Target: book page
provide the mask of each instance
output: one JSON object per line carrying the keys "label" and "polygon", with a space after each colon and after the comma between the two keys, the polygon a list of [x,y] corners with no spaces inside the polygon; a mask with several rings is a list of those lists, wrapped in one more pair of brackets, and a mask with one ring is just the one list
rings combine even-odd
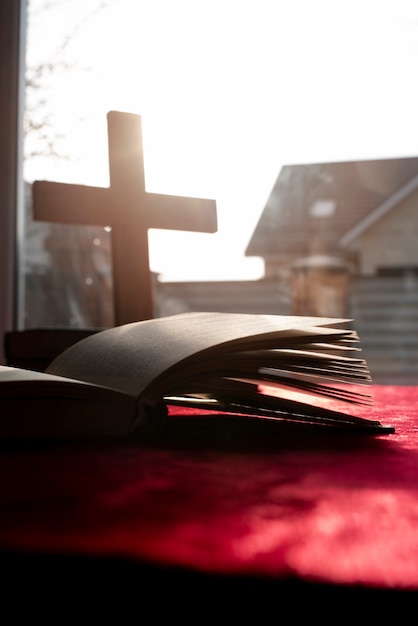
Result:
{"label": "book page", "polygon": [[130,396],[114,389],[93,385],[89,383],[35,371],[0,365],[0,439],[16,439],[51,439],[120,436],[130,435],[136,415],[136,400]]}
{"label": "book page", "polygon": [[351,331],[324,327],[328,324],[334,325],[349,321],[331,318],[197,312],[176,315],[123,325],[94,334],[72,346],[54,360],[47,369],[48,373],[81,380],[116,388],[138,398],[146,391],[157,398],[164,390],[169,378],[178,379],[193,371],[205,372],[206,360],[211,352],[221,361],[223,351],[231,348],[278,347],[283,343],[317,340],[326,341],[327,336],[337,337]]}

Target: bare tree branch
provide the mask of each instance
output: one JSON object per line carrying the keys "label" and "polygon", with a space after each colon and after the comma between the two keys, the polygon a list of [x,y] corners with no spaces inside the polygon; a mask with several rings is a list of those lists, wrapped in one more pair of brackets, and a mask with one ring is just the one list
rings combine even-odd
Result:
{"label": "bare tree branch", "polygon": [[[85,71],[92,71],[87,67],[83,67],[78,60],[67,59],[71,45],[78,34],[101,13],[121,0],[97,0],[93,7],[91,2],[86,3],[82,6],[87,7],[87,11],[79,16],[77,23],[71,27],[54,50],[50,53],[48,58],[34,64],[27,63],[25,75],[25,105],[24,128],[26,138],[30,137],[31,141],[25,141],[25,159],[32,158],[38,156],[51,156],[62,159],[69,158],[59,150],[58,145],[63,136],[58,134],[55,129],[49,107],[48,91],[56,78],[74,70]],[[54,11],[63,6],[73,4],[72,0],[48,1],[41,3],[35,3],[29,0],[28,7],[28,16],[29,29],[32,20],[43,19],[46,13]]]}

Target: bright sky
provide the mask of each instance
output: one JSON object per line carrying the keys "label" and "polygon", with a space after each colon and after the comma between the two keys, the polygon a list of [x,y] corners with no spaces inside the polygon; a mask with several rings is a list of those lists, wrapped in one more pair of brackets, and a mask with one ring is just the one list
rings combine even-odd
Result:
{"label": "bright sky", "polygon": [[159,0],[115,0],[92,18],[88,16],[99,0],[55,0],[50,10],[39,12],[46,0],[29,0],[28,63],[53,60],[63,38],[72,32],[73,26],[80,26],[65,54],[65,59],[77,62],[77,70],[63,71],[45,91],[54,126],[63,137],[59,146],[72,158],[68,161],[39,158],[26,161],[24,177],[108,186],[106,112],[113,109],[142,115],[147,191],[217,199],[219,232],[213,235],[158,231],[150,231],[151,267],[166,280],[259,278],[264,270],[260,259],[244,259],[244,251],[282,165],[295,163],[350,160],[418,155],[416,61],[418,57],[418,3],[414,0]]}

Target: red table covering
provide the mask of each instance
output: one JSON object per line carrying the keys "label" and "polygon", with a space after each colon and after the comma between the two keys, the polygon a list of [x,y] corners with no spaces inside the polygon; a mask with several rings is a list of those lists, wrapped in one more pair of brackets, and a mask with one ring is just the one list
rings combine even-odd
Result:
{"label": "red table covering", "polygon": [[20,555],[48,555],[119,558],[215,576],[235,575],[262,578],[269,582],[289,579],[326,584],[418,591],[418,386],[374,386],[374,406],[362,408],[362,414],[395,427],[396,433],[382,436],[282,434],[258,441],[234,440],[234,434],[221,434],[206,445],[177,440],[162,444],[139,444],[136,440],[74,444],[2,446],[0,458],[0,548],[9,566]]}

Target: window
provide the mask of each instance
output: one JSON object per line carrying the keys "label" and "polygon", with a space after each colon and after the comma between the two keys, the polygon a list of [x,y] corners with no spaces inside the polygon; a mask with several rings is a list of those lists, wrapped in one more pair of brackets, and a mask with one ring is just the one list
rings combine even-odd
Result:
{"label": "window", "polygon": [[[413,129],[418,95],[412,79],[418,44],[418,10],[415,2],[350,2],[350,11],[330,0],[280,4],[275,0],[204,2],[181,0],[147,2],[127,0],[57,1],[30,0],[28,25],[25,160],[24,174],[27,196],[24,326],[101,326],[111,324],[112,265],[109,257],[110,233],[102,227],[35,223],[30,220],[30,186],[33,180],[42,179],[107,186],[108,182],[106,114],[110,109],[138,113],[143,117],[146,185],[150,192],[217,198],[220,230],[215,235],[150,231],[150,258],[161,312],[174,312],[209,300],[202,281],[217,282],[210,296],[226,309],[246,302],[229,286],[220,283],[241,281],[248,295],[257,280],[266,280],[266,291],[275,301],[247,296],[248,306],[262,302],[265,309],[287,313],[292,279],[315,271],[315,281],[326,260],[331,277],[320,289],[333,307],[346,300],[333,292],[335,285],[347,284],[335,275],[347,270],[350,278],[346,293],[350,301],[351,277],[370,283],[378,277],[395,278],[409,301],[415,292],[417,269],[415,226],[402,230],[406,239],[399,245],[399,220],[411,222],[416,212],[416,142]],[[310,226],[315,238],[306,243],[301,235],[309,222],[303,207],[323,217]],[[345,223],[345,215],[361,209],[366,198],[372,209],[355,224]],[[386,372],[402,371],[405,362],[400,355],[386,360]],[[409,317],[408,325],[399,319],[394,330],[409,328],[401,343],[406,346],[416,323]],[[338,165],[346,162],[357,187],[343,183]],[[367,335],[369,325],[365,311],[355,309]],[[336,235],[334,217],[346,228]],[[288,231],[276,220],[286,215]],[[288,257],[287,244],[299,244]],[[384,305],[393,312],[399,301]],[[406,177],[400,175],[398,165],[405,166]],[[298,213],[299,224],[289,222]],[[274,288],[267,282],[276,276]]]}
{"label": "window", "polygon": [[19,65],[23,57],[22,48],[24,44],[22,33],[24,26],[24,3],[0,1],[0,53],[2,61],[0,65],[0,134],[1,138],[0,151],[0,288],[1,295],[0,318],[0,329],[1,333],[18,325],[19,292],[17,279],[18,267],[16,260],[16,244],[19,234],[16,224],[17,207],[20,203],[21,177],[21,167],[22,161],[20,149],[21,145],[21,80],[23,68]]}

